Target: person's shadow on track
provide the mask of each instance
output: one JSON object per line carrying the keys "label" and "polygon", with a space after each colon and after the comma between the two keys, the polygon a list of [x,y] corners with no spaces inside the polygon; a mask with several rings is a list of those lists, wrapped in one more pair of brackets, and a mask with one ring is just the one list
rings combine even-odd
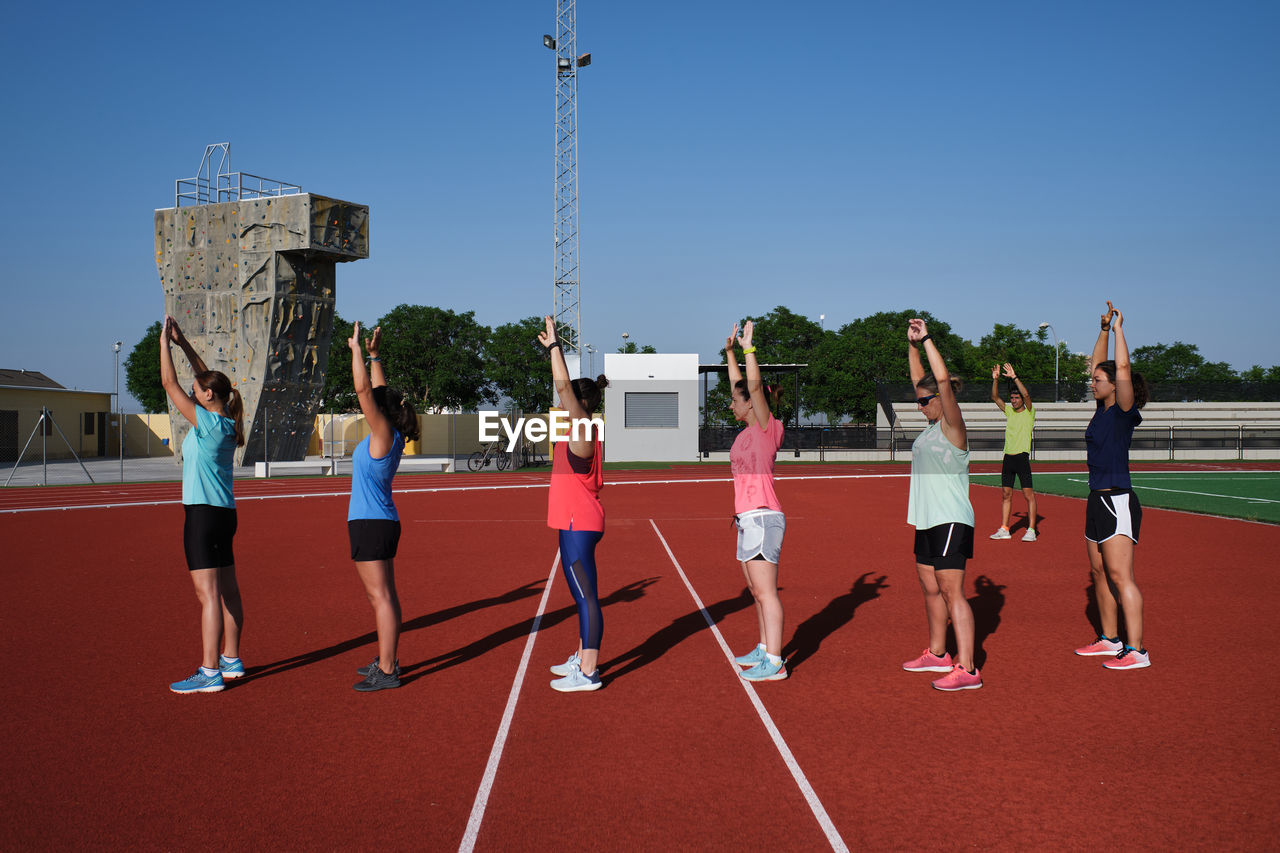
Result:
{"label": "person's shadow on track", "polygon": [[794,631],[791,639],[782,649],[782,657],[786,660],[788,671],[793,672],[817,651],[825,639],[852,620],[856,608],[862,604],[878,598],[883,590],[888,588],[886,574],[869,581],[870,572],[866,572],[855,580],[849,591],[833,599],[820,611],[799,624]]}
{"label": "person's shadow on track", "polygon": [[[517,641],[528,636],[537,617],[532,617],[505,627],[456,649],[401,668],[401,678],[402,686],[421,677],[468,661],[509,642]],[[658,578],[651,577],[631,582],[600,599],[601,609],[616,604],[636,601],[644,596],[647,587],[657,582]],[[541,631],[569,619],[576,619],[578,610],[575,604],[542,614],[537,630]]]}
{"label": "person's shadow on track", "polygon": [[1001,611],[1005,603],[1004,586],[996,584],[986,575],[980,575],[974,581],[975,595],[968,599],[974,617],[974,666],[980,669],[985,665],[985,640],[996,631],[1001,620]]}
{"label": "person's shadow on track", "polygon": [[[543,581],[532,581],[521,586],[498,595],[469,602],[419,616],[402,623],[401,634],[438,624],[484,608],[518,601],[541,594]],[[237,681],[238,684],[308,665],[345,653],[377,641],[376,632],[369,632],[348,640],[320,649],[264,665],[247,668],[245,676]]]}
{"label": "person's shadow on track", "polygon": [[[639,644],[600,665],[601,674],[609,681],[627,674],[656,661],[669,650],[696,633],[708,627],[701,610],[694,610],[675,619]],[[721,622],[727,615],[753,606],[753,598],[745,587],[736,597],[719,601],[707,606],[707,612],[715,623]]]}

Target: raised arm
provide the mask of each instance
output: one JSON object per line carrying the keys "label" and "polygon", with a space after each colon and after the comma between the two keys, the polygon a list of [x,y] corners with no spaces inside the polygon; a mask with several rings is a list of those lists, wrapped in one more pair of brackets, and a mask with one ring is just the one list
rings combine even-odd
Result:
{"label": "raised arm", "polygon": [[[365,367],[360,340],[360,325],[357,321],[353,326],[352,336],[347,341],[352,354],[352,366],[353,386],[358,398],[362,413],[370,430],[369,454],[373,458],[382,458],[390,452],[394,441],[394,433],[390,424],[375,401],[369,375]],[[380,333],[376,329],[373,340],[380,340]],[[380,362],[374,362],[379,375],[381,375]]]}
{"label": "raised arm", "polygon": [[998,387],[1000,371],[999,365],[994,365],[992,369],[992,377],[991,398],[1000,411],[1004,413],[1005,407],[1005,403],[1000,396]]}
{"label": "raised arm", "polygon": [[1003,372],[1006,377],[1012,379],[1023,399],[1024,404],[1027,408],[1031,408],[1031,400],[1026,388],[1016,374],[1010,363],[1003,364]]}
{"label": "raised arm", "polygon": [[384,369],[380,357],[381,328],[377,325],[371,338],[367,338],[365,343],[369,358],[370,368],[369,366],[371,384],[373,388],[383,387],[387,385]]}
{"label": "raised arm", "polygon": [[174,407],[193,425],[197,424],[196,402],[181,386],[178,381],[171,351],[171,343],[184,340],[172,317],[165,315],[160,344],[161,384]]}
{"label": "raised arm", "polygon": [[739,341],[743,349],[748,389],[757,424],[763,430],[768,430],[771,412],[764,390],[753,339],[754,321],[747,321],[744,325]]}
{"label": "raised arm", "polygon": [[1116,403],[1121,411],[1130,411],[1133,407],[1135,399],[1135,394],[1133,385],[1130,358],[1126,340],[1123,329],[1123,314],[1118,310],[1114,310],[1112,325],[1115,340],[1114,355],[1116,366]]}
{"label": "raised arm", "polygon": [[[549,351],[551,362],[553,383],[562,409],[566,410],[572,420],[588,419],[590,415],[575,394],[554,322],[551,316],[544,316],[545,329],[538,337],[539,342]],[[585,459],[591,458],[594,453],[594,443],[590,437],[573,439],[574,431],[570,429],[569,449],[575,456]],[[577,435],[582,436],[582,430]]]}
{"label": "raised arm", "polygon": [[1089,361],[1090,374],[1102,362],[1107,360],[1108,345],[1112,319],[1116,311],[1108,299],[1107,304],[1107,311],[1101,315],[1100,332]]}
{"label": "raised arm", "polygon": [[910,321],[913,330],[918,330],[916,338],[919,347],[925,351],[930,371],[938,384],[938,396],[942,409],[942,429],[945,436],[958,448],[962,450],[967,449],[967,431],[945,362],[927,329],[924,320],[916,318]]}
{"label": "raised arm", "polygon": [[726,340],[725,351],[726,363],[728,371],[728,379],[730,387],[730,394],[732,395],[734,386],[744,378],[737,362],[735,349],[737,342],[739,331],[738,325],[735,323],[730,334]]}
{"label": "raised arm", "polygon": [[168,317],[174,337],[172,338],[180,347],[188,359],[194,373],[203,373],[207,371],[207,367],[198,353],[182,332],[177,322],[172,317]]}
{"label": "raised arm", "polygon": [[922,330],[924,326],[923,322],[919,321],[919,326],[916,325],[917,321],[913,320],[909,322],[907,334],[909,345],[908,352],[909,370],[913,393],[920,380],[924,378],[925,372],[919,352],[919,340],[925,334]]}

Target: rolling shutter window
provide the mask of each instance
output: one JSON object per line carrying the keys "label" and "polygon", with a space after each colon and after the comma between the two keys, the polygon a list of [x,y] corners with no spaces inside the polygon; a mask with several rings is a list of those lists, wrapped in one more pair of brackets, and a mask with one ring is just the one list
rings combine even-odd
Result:
{"label": "rolling shutter window", "polygon": [[624,396],[624,406],[625,410],[624,423],[625,428],[678,428],[678,392],[627,392]]}

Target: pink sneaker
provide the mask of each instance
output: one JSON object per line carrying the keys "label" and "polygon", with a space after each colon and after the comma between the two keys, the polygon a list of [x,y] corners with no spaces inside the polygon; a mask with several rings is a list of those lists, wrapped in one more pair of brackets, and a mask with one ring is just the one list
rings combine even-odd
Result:
{"label": "pink sneaker", "polygon": [[949,692],[971,689],[977,689],[982,687],[982,681],[980,671],[975,668],[974,673],[970,674],[959,665],[955,665],[950,673],[932,682],[932,686],[936,689]]}
{"label": "pink sneaker", "polygon": [[1149,655],[1145,650],[1141,651],[1126,647],[1112,659],[1104,662],[1104,667],[1114,670],[1136,669],[1150,667]]}
{"label": "pink sneaker", "polygon": [[1123,645],[1120,641],[1111,640],[1099,635],[1093,642],[1085,646],[1075,649],[1075,654],[1082,656],[1115,656],[1123,650]]}
{"label": "pink sneaker", "polygon": [[947,651],[941,656],[934,655],[927,647],[919,658],[901,664],[904,670],[912,672],[951,672],[953,665],[952,659]]}

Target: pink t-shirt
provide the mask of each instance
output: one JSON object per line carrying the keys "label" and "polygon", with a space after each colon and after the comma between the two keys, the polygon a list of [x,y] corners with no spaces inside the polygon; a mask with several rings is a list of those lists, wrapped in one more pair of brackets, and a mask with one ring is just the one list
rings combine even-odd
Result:
{"label": "pink t-shirt", "polygon": [[735,491],[735,515],[762,507],[781,512],[781,506],[774,490],[774,464],[776,453],[782,442],[784,430],[781,422],[771,415],[766,428],[762,429],[758,426],[747,426],[739,432],[730,452],[730,459]]}

